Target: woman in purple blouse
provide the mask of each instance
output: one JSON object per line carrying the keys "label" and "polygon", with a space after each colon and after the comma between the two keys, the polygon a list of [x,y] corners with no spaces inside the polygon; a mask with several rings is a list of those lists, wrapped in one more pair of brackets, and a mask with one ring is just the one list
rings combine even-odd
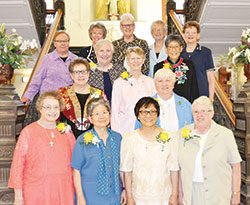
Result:
{"label": "woman in purple blouse", "polygon": [[70,38],[68,34],[64,31],[59,31],[55,34],[54,41],[54,45],[56,49],[52,52],[44,56],[43,60],[31,82],[21,101],[26,105],[33,100],[34,96],[39,92],[41,94],[48,90],[58,90],[59,88],[68,86],[73,84],[68,68],[69,63],[74,59],[78,57],[69,51],[69,42]]}

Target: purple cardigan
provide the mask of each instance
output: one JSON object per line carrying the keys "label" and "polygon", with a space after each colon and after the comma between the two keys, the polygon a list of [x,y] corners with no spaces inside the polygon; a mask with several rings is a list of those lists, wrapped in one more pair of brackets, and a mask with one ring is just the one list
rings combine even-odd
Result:
{"label": "purple cardigan", "polygon": [[69,63],[74,59],[78,57],[69,51],[68,57],[65,62],[59,57],[57,52],[55,49],[54,51],[44,56],[44,57],[27,90],[24,96],[32,101],[33,97],[40,91],[40,94],[48,90],[56,90],[56,92],[59,88],[68,86],[73,84],[68,68]]}

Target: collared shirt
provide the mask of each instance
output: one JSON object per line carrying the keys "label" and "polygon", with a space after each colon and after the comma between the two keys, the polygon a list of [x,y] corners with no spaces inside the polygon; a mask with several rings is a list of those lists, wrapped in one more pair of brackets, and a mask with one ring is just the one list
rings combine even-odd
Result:
{"label": "collared shirt", "polygon": [[154,73],[154,65],[155,65],[160,62],[166,59],[167,57],[166,49],[165,45],[163,45],[158,57],[156,55],[155,47],[153,43],[149,48],[149,63],[150,63],[148,76],[153,77]]}
{"label": "collared shirt", "polygon": [[112,94],[112,100],[111,107],[112,105],[111,120],[111,128],[116,131],[122,134],[133,131],[136,119],[134,112],[134,108],[138,100],[143,97],[148,96],[153,96],[156,92],[153,79],[145,75],[141,75],[138,80],[130,76],[129,81],[125,80],[120,77],[114,82]]}
{"label": "collared shirt", "polygon": [[162,128],[168,131],[174,132],[178,130],[178,119],[176,110],[174,94],[168,101],[164,100],[158,95],[159,102],[160,106],[160,124],[161,128]]}
{"label": "collared shirt", "polygon": [[142,66],[142,73],[145,75],[147,75],[149,71],[149,50],[147,42],[145,40],[139,39],[134,35],[134,39],[132,42],[128,42],[128,43],[124,41],[124,37],[121,38],[112,42],[114,47],[113,59],[112,60],[113,63],[117,63],[121,65],[124,65],[124,63],[126,51],[129,47],[133,47],[137,46],[143,49],[145,53],[145,61],[143,65]]}
{"label": "collared shirt", "polygon": [[198,45],[197,43],[197,45],[195,49],[192,53],[187,53],[186,48],[186,47],[182,50],[181,57],[182,57],[187,60],[191,60],[193,63],[195,68],[197,79],[200,97],[204,95],[209,97],[209,88],[207,76],[207,72],[213,70],[214,70],[214,65],[212,55],[212,53],[210,49],[206,47]]}
{"label": "collared shirt", "polygon": [[[115,140],[114,141],[120,154],[120,148],[122,136],[118,133],[111,130],[112,138],[109,135],[106,141],[106,146],[102,139],[99,143],[104,144],[104,156],[107,160],[107,165],[109,169],[107,173],[108,179],[109,192],[107,195],[97,194],[98,169],[100,161],[100,146],[92,144],[89,146],[79,144],[84,142],[84,133],[78,137],[73,151],[72,158],[71,167],[75,169],[80,171],[81,177],[81,183],[84,194],[87,204],[96,205],[103,204],[101,205],[119,204],[120,200],[121,194],[115,194],[115,174],[113,170],[114,162],[112,158],[111,140]],[[119,159],[116,163],[120,163]]]}
{"label": "collared shirt", "polygon": [[[212,121],[210,129],[203,149],[202,158],[202,169],[204,180],[203,184],[205,189],[205,200],[211,204],[221,204],[225,205],[230,204],[231,197],[232,191],[232,169],[230,164],[240,163],[242,161],[232,131]],[[192,197],[192,189],[194,169],[195,160],[200,147],[199,139],[195,138],[188,141],[184,144],[184,140],[181,136],[182,128],[179,132],[179,141],[178,158],[180,169],[180,174],[182,182],[183,194],[183,204],[187,205],[191,205]],[[189,125],[185,127],[194,132],[194,124]]]}
{"label": "collared shirt", "polygon": [[97,63],[97,59],[93,46],[89,46],[87,47],[82,47],[80,50],[79,57],[80,57],[84,58],[88,60],[88,62],[92,62],[96,64]]}
{"label": "collared shirt", "polygon": [[200,182],[200,183],[204,182],[202,167],[202,155],[204,146],[209,132],[208,130],[207,132],[201,135],[199,135],[195,133],[193,134],[200,136],[200,141],[199,139],[200,147],[200,148],[196,156],[195,163],[195,165],[193,177],[193,182]]}
{"label": "collared shirt", "polygon": [[44,56],[44,57],[27,90],[24,96],[32,101],[34,96],[40,91],[40,95],[46,91],[51,90],[56,90],[56,92],[59,88],[68,86],[73,84],[73,82],[70,75],[68,67],[69,63],[74,59],[78,57],[69,51],[68,52],[68,57],[65,62],[60,58],[56,50],[54,50],[54,51]]}

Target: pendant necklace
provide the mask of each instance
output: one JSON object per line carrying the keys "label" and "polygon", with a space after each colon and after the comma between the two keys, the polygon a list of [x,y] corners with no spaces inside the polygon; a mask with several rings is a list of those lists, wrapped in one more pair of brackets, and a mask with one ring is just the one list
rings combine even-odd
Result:
{"label": "pendant necklace", "polygon": [[54,146],[54,142],[52,140],[53,138],[54,140],[55,136],[53,132],[54,131],[50,132],[51,137],[52,139],[51,138],[49,143],[52,148]]}

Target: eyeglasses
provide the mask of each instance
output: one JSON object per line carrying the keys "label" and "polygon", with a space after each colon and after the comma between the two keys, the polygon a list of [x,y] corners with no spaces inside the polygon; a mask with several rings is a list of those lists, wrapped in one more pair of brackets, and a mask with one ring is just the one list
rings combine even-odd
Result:
{"label": "eyeglasses", "polygon": [[90,116],[98,117],[109,114],[109,112],[107,111],[99,111],[101,112],[92,113],[92,115]]}
{"label": "eyeglasses", "polygon": [[73,71],[71,72],[75,75],[81,75],[79,74],[84,75],[85,75],[89,72],[86,70],[81,70],[77,71]]}
{"label": "eyeglasses", "polygon": [[134,26],[136,24],[121,24],[121,27],[125,27],[123,28],[128,27],[129,28]]}
{"label": "eyeglasses", "polygon": [[68,43],[70,41],[68,40],[55,40],[55,42],[60,43]]}
{"label": "eyeglasses", "polygon": [[196,34],[198,32],[196,31],[192,30],[190,31],[186,31],[185,34]]}
{"label": "eyeglasses", "polygon": [[195,115],[202,114],[203,115],[207,113],[212,112],[212,110],[201,110],[199,111],[193,111],[194,116]]}
{"label": "eyeglasses", "polygon": [[167,49],[172,50],[176,50],[180,49],[180,46],[170,46],[168,47],[167,48]]}
{"label": "eyeglasses", "polygon": [[54,110],[60,110],[60,107],[58,106],[53,107],[48,105],[46,106],[42,106],[43,109],[44,107],[44,109],[49,111]]}
{"label": "eyeglasses", "polygon": [[140,61],[144,58],[140,57],[135,58],[133,57],[128,59],[131,61]]}
{"label": "eyeglasses", "polygon": [[140,114],[145,117],[149,114],[151,115],[149,116],[156,116],[157,115],[157,111],[155,110],[143,110],[138,112],[140,113]]}

